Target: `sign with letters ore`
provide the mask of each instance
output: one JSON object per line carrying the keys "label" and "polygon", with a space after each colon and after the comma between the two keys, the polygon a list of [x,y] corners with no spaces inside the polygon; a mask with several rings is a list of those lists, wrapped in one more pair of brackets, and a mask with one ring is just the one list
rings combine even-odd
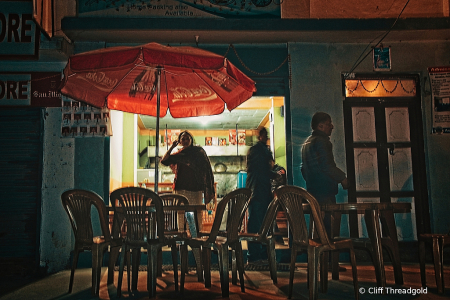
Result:
{"label": "sign with letters ore", "polygon": [[61,107],[61,95],[58,89],[61,82],[61,72],[39,72],[17,73],[5,72],[0,74],[0,106],[29,106],[52,107]]}
{"label": "sign with letters ore", "polygon": [[19,60],[37,60],[39,53],[39,45],[40,33],[32,17],[33,6],[31,1],[0,1],[0,60],[8,60],[12,59]]}

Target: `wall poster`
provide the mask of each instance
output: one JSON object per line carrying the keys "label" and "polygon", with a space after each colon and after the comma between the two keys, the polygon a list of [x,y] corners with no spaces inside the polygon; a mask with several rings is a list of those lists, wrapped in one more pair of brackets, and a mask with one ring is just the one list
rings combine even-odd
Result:
{"label": "wall poster", "polygon": [[62,110],[61,138],[95,137],[101,137],[112,136],[110,117],[110,112],[108,108],[102,108],[102,109],[91,106],[83,102],[76,101],[63,97]]}
{"label": "wall poster", "polygon": [[181,132],[181,130],[166,130],[166,138],[165,142],[168,147],[170,147],[173,143],[173,142],[178,140],[179,135]]}
{"label": "wall poster", "polygon": [[444,67],[432,67],[428,68],[430,79],[432,95],[431,94],[432,112],[432,134],[446,134],[450,133],[450,66],[446,66]]}
{"label": "wall poster", "polygon": [[375,47],[373,50],[373,67],[374,71],[391,71],[391,54],[390,47],[383,47],[381,44],[379,47]]}
{"label": "wall poster", "polygon": [[244,130],[238,130],[238,134],[236,136],[236,130],[229,130],[229,144],[232,145],[236,145],[236,143],[240,146],[244,146],[246,141],[245,142],[246,136],[246,131]]}

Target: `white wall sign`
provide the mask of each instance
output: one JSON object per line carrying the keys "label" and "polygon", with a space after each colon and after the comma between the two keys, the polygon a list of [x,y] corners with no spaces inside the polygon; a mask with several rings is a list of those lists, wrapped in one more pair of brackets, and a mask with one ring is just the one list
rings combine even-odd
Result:
{"label": "white wall sign", "polygon": [[432,67],[428,68],[430,78],[432,95],[432,133],[437,134],[450,133],[450,65],[445,67]]}

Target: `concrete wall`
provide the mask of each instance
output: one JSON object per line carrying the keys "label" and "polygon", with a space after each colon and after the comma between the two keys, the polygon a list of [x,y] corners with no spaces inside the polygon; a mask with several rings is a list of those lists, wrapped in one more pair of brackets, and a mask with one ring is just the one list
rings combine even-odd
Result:
{"label": "concrete wall", "polygon": [[[290,43],[289,48],[292,64],[291,112],[293,151],[293,179],[295,185],[304,186],[304,181],[300,172],[301,156],[300,151],[302,143],[310,133],[310,122],[312,114],[317,111],[327,111],[332,117],[335,128],[331,137],[331,141],[334,145],[334,155],[338,166],[346,171],[344,136],[343,113],[343,100],[340,73],[349,71],[366,46],[361,44],[322,44]],[[421,79],[422,93],[423,130],[426,156],[431,225],[432,229],[436,232],[447,232],[450,224],[447,217],[450,213],[448,198],[450,187],[446,181],[450,174],[450,135],[431,135],[431,98],[427,67],[445,65],[449,64],[450,43],[434,42],[423,42],[409,43],[390,43],[392,58],[392,73],[408,73],[419,74]],[[369,54],[367,59],[361,63],[354,73],[372,73],[372,60]],[[341,189],[337,197],[338,202],[347,201],[347,192]]]}
{"label": "concrete wall", "polygon": [[[44,123],[43,177],[42,190],[42,211],[40,257],[40,266],[46,268],[48,273],[56,272],[69,266],[72,251],[74,247],[74,240],[71,226],[67,215],[62,206],[60,196],[67,189],[77,188],[91,190],[97,193],[107,201],[109,195],[107,191],[110,176],[105,177],[105,171],[109,175],[109,154],[105,155],[105,151],[109,151],[109,138],[60,138],[61,124],[61,108],[46,108],[47,114]],[[90,255],[83,255],[79,257],[81,266],[89,265]],[[93,234],[100,233],[99,224]]]}
{"label": "concrete wall", "polygon": [[62,116],[60,108],[46,108],[48,114],[44,122],[43,172],[42,195],[42,211],[40,257],[40,263],[41,267],[46,268],[48,273],[52,273],[65,268],[69,262],[70,256],[70,252],[73,248],[73,239],[72,229],[66,213],[63,208],[60,197],[63,191],[74,187],[75,142],[75,138],[69,138],[61,139],[60,137]]}

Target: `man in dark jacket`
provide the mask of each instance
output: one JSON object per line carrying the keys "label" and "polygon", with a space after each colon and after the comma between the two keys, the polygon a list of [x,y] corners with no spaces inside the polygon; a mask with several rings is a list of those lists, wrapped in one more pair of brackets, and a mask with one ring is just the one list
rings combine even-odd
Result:
{"label": "man in dark jacket", "polygon": [[[271,184],[271,179],[275,178],[279,175],[271,170],[270,162],[272,159],[272,154],[266,144],[268,139],[267,130],[263,127],[259,133],[258,142],[249,149],[247,156],[247,172],[246,187],[252,189],[252,194],[248,210],[249,214],[247,228],[248,233],[257,233],[259,230],[264,218],[267,209],[272,199]],[[265,247],[258,243],[250,243],[249,241],[247,258],[249,263],[260,264],[266,263],[267,257],[267,253]]]}
{"label": "man in dark jacket", "polygon": [[[330,115],[323,112],[316,112],[312,118],[311,127],[313,131],[302,147],[302,162],[301,171],[306,183],[306,188],[317,200],[321,204],[331,204],[336,203],[335,195],[338,193],[338,184],[340,183],[345,190],[349,187],[345,173],[337,167],[333,155],[332,145],[330,138],[332,131],[334,127]],[[331,222],[328,216],[324,221],[328,234],[330,234]]]}

